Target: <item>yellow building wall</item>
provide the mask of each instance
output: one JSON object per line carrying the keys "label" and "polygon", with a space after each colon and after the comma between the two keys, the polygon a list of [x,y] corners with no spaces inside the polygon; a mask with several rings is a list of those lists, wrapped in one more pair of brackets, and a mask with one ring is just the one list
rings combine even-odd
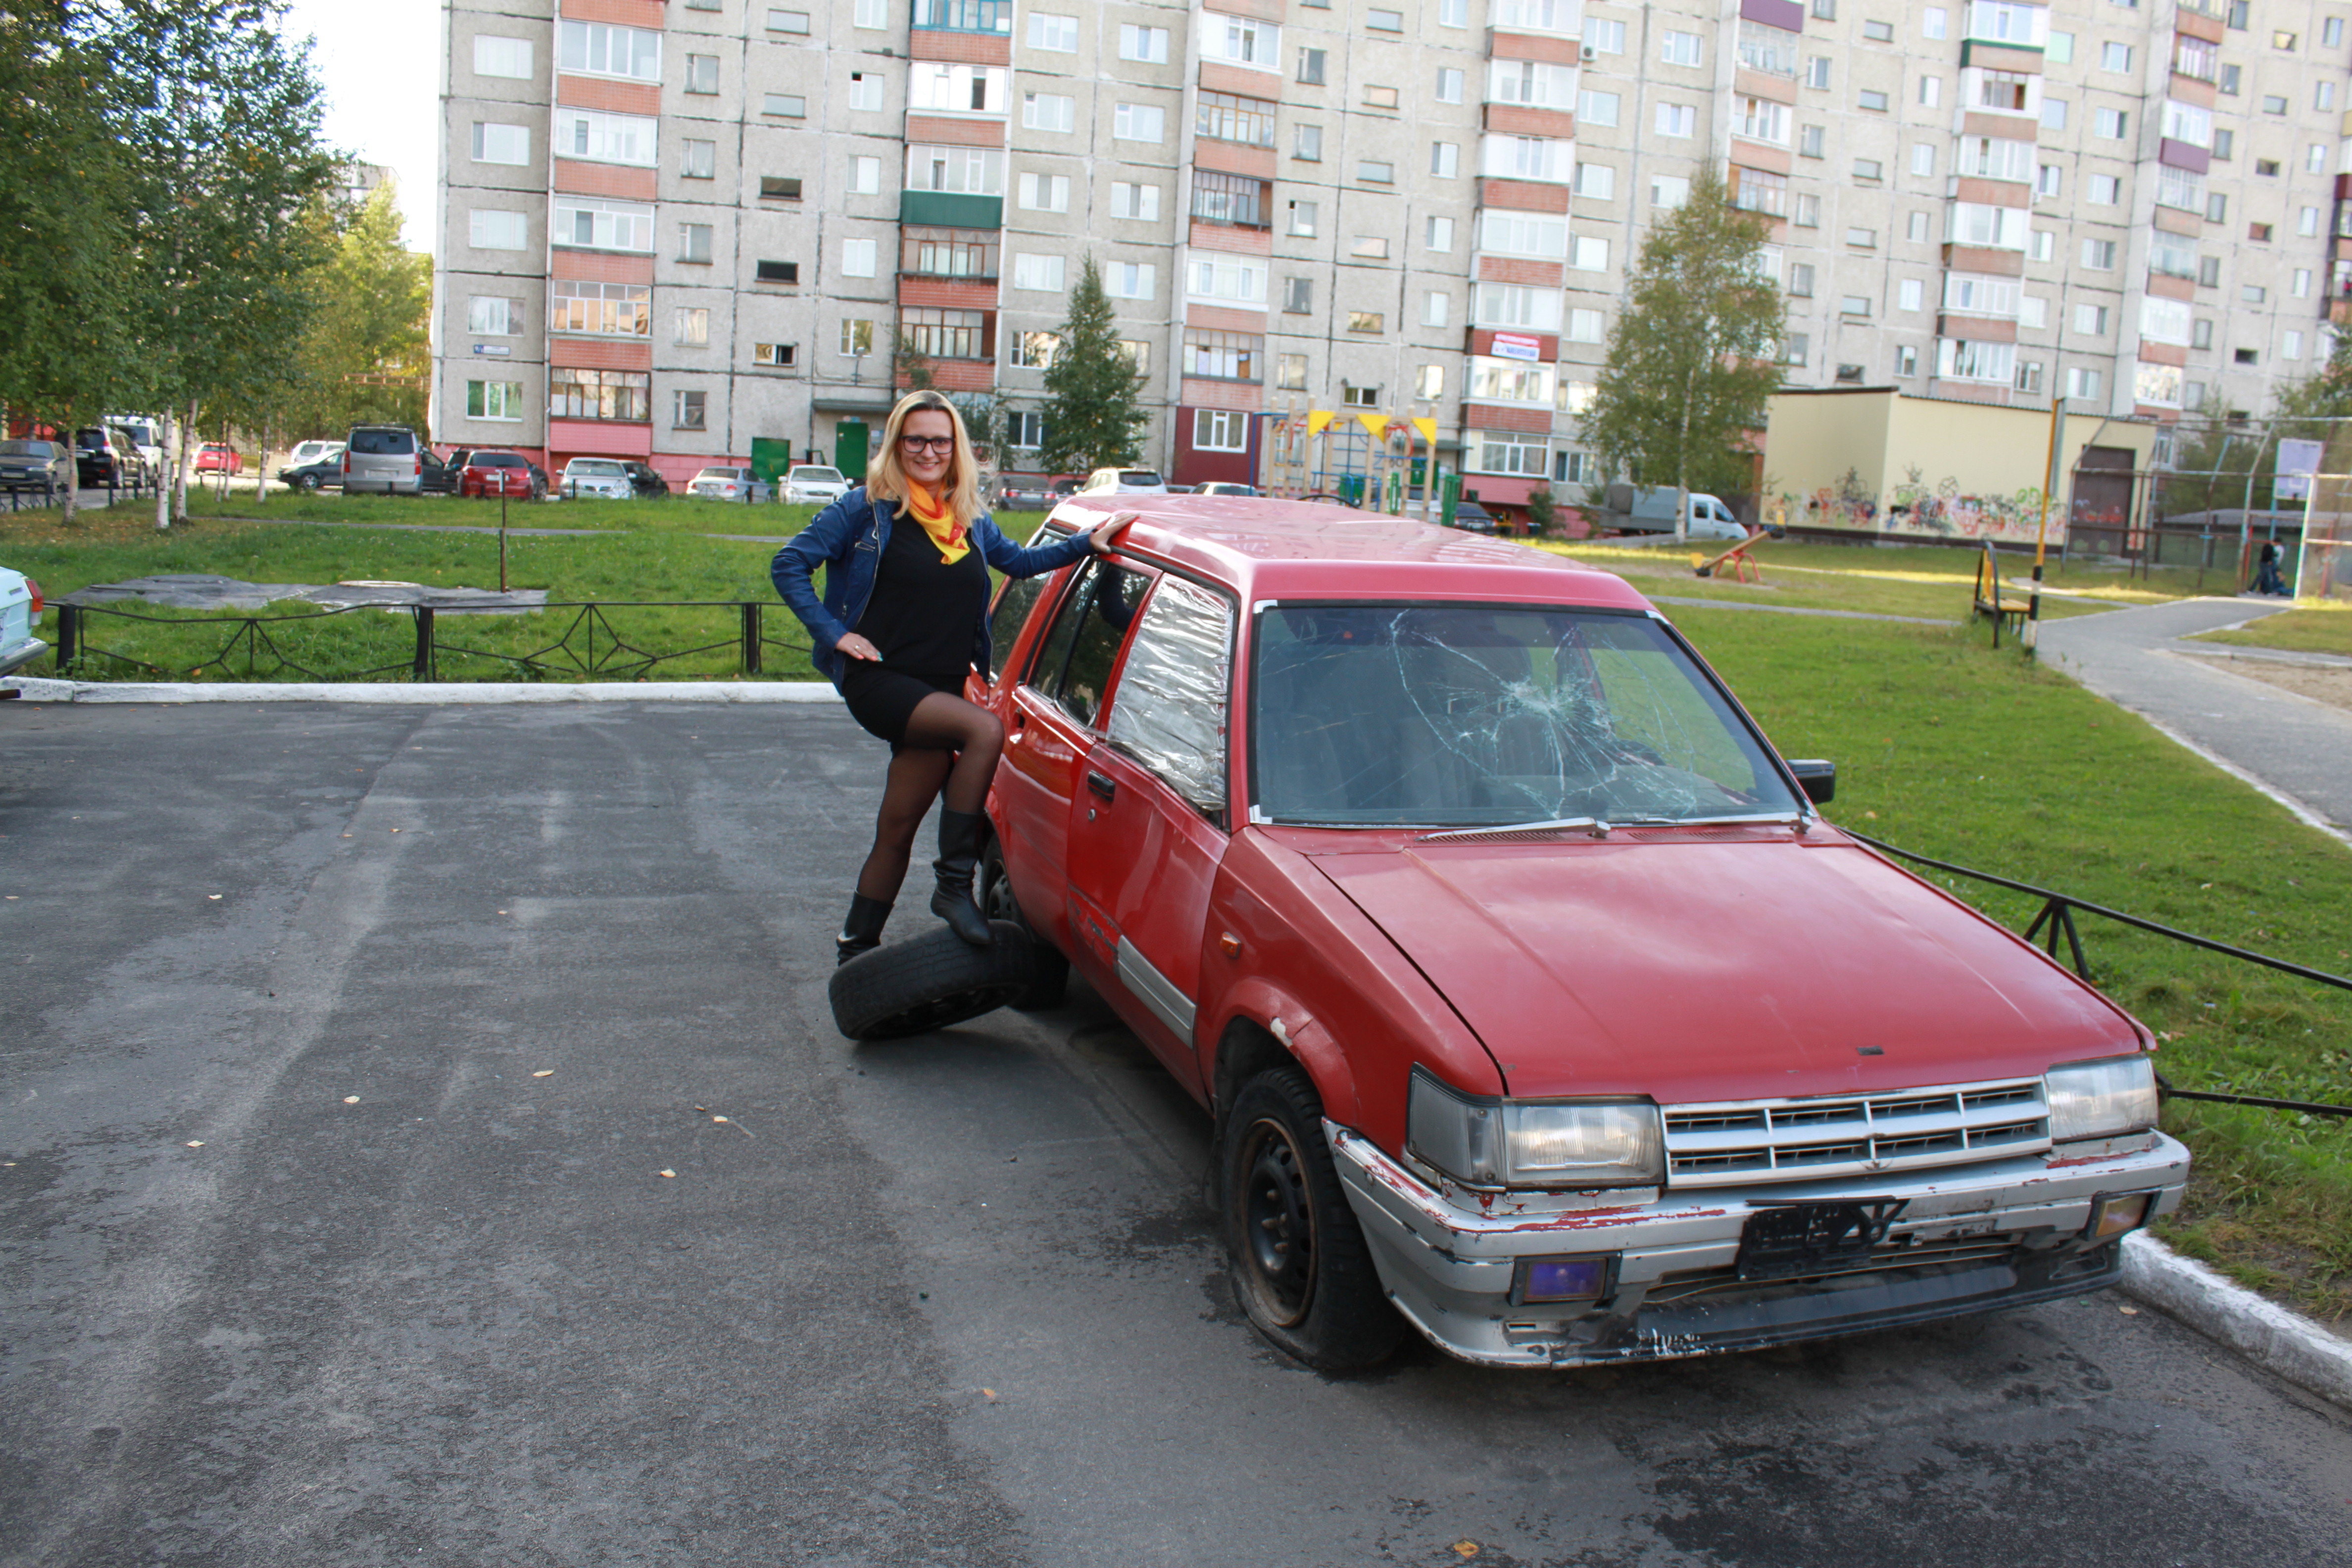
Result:
{"label": "yellow building wall", "polygon": [[[1902,538],[1984,540],[2029,544],[2038,534],[2051,430],[2050,412],[1905,395],[1890,388],[1851,392],[1784,392],[1770,400],[1764,466],[1770,488],[1764,510],[1792,526]],[[2066,420],[2060,503],[2051,510],[2049,542],[2063,541],[2067,476],[2089,446],[2127,449],[2137,470],[2150,467],[2156,433],[2154,424],[2071,414]]]}

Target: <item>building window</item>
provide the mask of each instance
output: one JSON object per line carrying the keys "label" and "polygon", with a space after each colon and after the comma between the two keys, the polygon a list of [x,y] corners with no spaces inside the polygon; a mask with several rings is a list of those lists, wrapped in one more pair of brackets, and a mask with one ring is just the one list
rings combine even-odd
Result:
{"label": "building window", "polygon": [[1404,21],[1402,10],[1374,8],[1366,13],[1365,25],[1370,30],[1400,33],[1403,32]]}
{"label": "building window", "polygon": [[1584,18],[1581,37],[1583,45],[1596,54],[1622,55],[1625,48],[1625,23],[1607,20],[1588,14]]}
{"label": "building window", "polygon": [[1696,67],[1702,63],[1701,39],[1698,35],[1668,29],[1663,35],[1661,57],[1662,63],[1672,66]]}
{"label": "building window", "polygon": [[1247,416],[1235,410],[1195,409],[1192,446],[1196,451],[1242,451],[1246,449]]}
{"label": "building window", "polygon": [[475,39],[474,71],[480,76],[530,80],[534,73],[533,45],[527,39],[479,34]]}
{"label": "building window", "polygon": [[2082,243],[2082,265],[2086,269],[2105,271],[2115,269],[2117,243],[2108,239],[2085,238]]}
{"label": "building window", "polygon": [[1880,161],[1873,159],[1856,159],[1853,171],[1853,178],[1857,181],[1874,184],[1883,181],[1884,168]]}
{"label": "building window", "polygon": [[1911,163],[1911,172],[1915,176],[1931,177],[1935,171],[1935,150],[1933,144],[1923,142],[1915,144]]}
{"label": "building window", "polygon": [[852,195],[879,195],[881,187],[882,160],[877,156],[854,156],[849,160],[848,192]]}
{"label": "building window", "polygon": [[2206,205],[2206,217],[2209,222],[2219,223],[2226,221],[2228,207],[2228,197],[2225,194],[2214,193],[2208,195]]}
{"label": "building window", "polygon": [[1540,479],[1548,477],[1551,467],[1549,443],[1543,438],[1500,432],[1475,431],[1465,433],[1463,462],[1465,471]]}
{"label": "building window", "polygon": [[2265,286],[2256,285],[2242,285],[2241,291],[2242,302],[2253,305],[2262,305],[2267,302],[2267,291]]}
{"label": "building window", "polygon": [[1575,168],[1574,190],[1580,198],[1605,201],[1612,199],[1615,170],[1611,165],[1580,162]]}
{"label": "building window", "polygon": [[527,127],[498,123],[474,122],[472,129],[472,152],[475,162],[509,165],[527,165],[530,161],[529,131]]}
{"label": "building window", "polygon": [[1289,224],[1287,232],[1294,237],[1312,237],[1317,234],[1319,214],[1319,204],[1316,202],[1295,200],[1289,203]]}
{"label": "building window", "polygon": [[1656,106],[1654,125],[1656,135],[1671,138],[1688,138],[1694,133],[1696,115],[1695,106],[1661,103]]}
{"label": "building window", "polygon": [[1157,221],[1160,212],[1161,187],[1155,184],[1142,184],[1115,181],[1111,189],[1111,214],[1114,217],[1142,221]]}
{"label": "building window", "polygon": [[[654,31],[590,22],[564,21],[560,25],[558,68],[565,72],[618,77],[658,84],[661,79],[661,34]],[[709,90],[716,91],[714,58],[714,83]]]}
{"label": "building window", "polygon": [[1009,346],[1008,363],[1015,367],[1043,369],[1049,368],[1058,353],[1063,341],[1058,333],[1045,331],[1026,331],[1013,333]]}
{"label": "building window", "polygon": [[1840,312],[1843,317],[1854,318],[1869,318],[1873,313],[1871,301],[1866,296],[1848,295],[1841,298]]}
{"label": "building window", "polygon": [[1206,256],[1192,260],[1187,275],[1188,290],[1192,298],[1229,300],[1245,304],[1262,304],[1265,299],[1266,275],[1262,261],[1226,256]]}
{"label": "building window", "polygon": [[[1195,174],[1192,217],[1207,222],[1260,228],[1267,226],[1266,205],[1270,188],[1266,183],[1254,178],[1203,170]],[[1157,187],[1148,187],[1157,195]]]}
{"label": "building window", "polygon": [[804,95],[771,92],[763,95],[761,114],[772,117],[804,119],[806,115],[806,100]]}
{"label": "building window", "polygon": [[1844,243],[1851,247],[1867,249],[1876,247],[1875,230],[1859,227],[1850,227],[1845,231]]}
{"label": "building window", "polygon": [[1885,112],[1889,107],[1889,98],[1885,92],[1874,90],[1863,90],[1858,94],[1857,104],[1862,110],[1872,112]]}
{"label": "building window", "polygon": [[1165,111],[1160,106],[1121,102],[1114,106],[1113,134],[1115,139],[1157,143],[1164,140]]}
{"label": "building window", "polygon": [[648,373],[551,367],[549,372],[549,417],[642,423],[650,423],[650,378]]}
{"label": "building window", "polygon": [[1568,313],[1567,340],[1575,342],[1598,344],[1605,342],[1605,315],[1601,310],[1571,309]]}
{"label": "building window", "polygon": [[841,243],[840,271],[845,278],[875,278],[878,269],[878,243],[873,238],[845,238]]}
{"label": "building window", "polygon": [[616,336],[650,337],[650,288],[646,285],[558,279],[550,283],[549,329],[551,332]]}
{"label": "building window", "polygon": [[753,348],[753,363],[757,365],[772,368],[784,369],[795,367],[797,358],[797,344],[754,343]]}
{"label": "building window", "polygon": [[1832,60],[1826,57],[1811,57],[1806,61],[1805,84],[1809,88],[1826,90],[1831,87]]}
{"label": "building window", "polygon": [[554,245],[648,254],[655,249],[654,210],[651,206],[561,195],[556,197]]}
{"label": "building window", "polygon": [[714,141],[688,139],[681,142],[681,177],[691,179],[715,179],[716,161],[716,144]]}
{"label": "building window", "polygon": [[899,271],[914,276],[985,279],[999,276],[999,230],[906,226],[901,229]]}
{"label": "building window", "polygon": [[713,225],[688,223],[678,226],[679,241],[677,259],[683,263],[709,265],[712,259],[713,239]]}
{"label": "building window", "polygon": [[1798,263],[1790,265],[1786,290],[1789,295],[1795,298],[1810,298],[1813,295],[1815,284],[1815,268],[1810,264]]}
{"label": "building window", "polygon": [[1360,183],[1385,184],[1394,184],[1394,164],[1376,160],[1362,160],[1357,164],[1356,176]]}
{"label": "building window", "polygon": [[1196,108],[1195,132],[1203,138],[1271,149],[1275,144],[1274,123],[1276,106],[1270,101],[1220,92],[1200,92]]}
{"label": "building window", "polygon": [[1299,161],[1320,162],[1322,154],[1322,132],[1319,126],[1300,125],[1295,129],[1294,157]]}
{"label": "building window", "polygon": [[908,348],[928,359],[992,359],[992,347],[988,341],[989,322],[985,312],[916,307],[908,307],[901,310],[900,332]]}
{"label": "building window", "polygon": [[2103,374],[2099,370],[2073,366],[2066,371],[2066,396],[2071,399],[2095,400],[2101,396],[2104,384]]}
{"label": "building window", "polygon": [[[853,14],[853,27],[867,30],[887,30],[890,25],[891,0],[855,0]],[[688,0],[688,9],[719,9],[719,0]]]}
{"label": "building window", "polygon": [[1304,390],[1307,384],[1307,355],[1297,353],[1285,353],[1278,355],[1276,384],[1278,390]]}
{"label": "building window", "polygon": [[1312,313],[1312,279],[1294,277],[1285,279],[1284,309],[1286,313]]}
{"label": "building window", "polygon": [[1924,306],[1924,288],[1922,280],[1916,279],[1902,279],[1898,286],[1898,308],[1906,311],[1919,311]]}
{"label": "building window", "polygon": [[1569,266],[1571,269],[1591,272],[1606,272],[1609,268],[1610,242],[1605,237],[1578,236],[1571,238],[1569,254]]}
{"label": "building window", "polygon": [[1618,94],[1589,89],[1579,91],[1577,116],[1581,124],[1596,127],[1616,127],[1619,123],[1621,100]]}
{"label": "building window", "polygon": [[915,144],[907,147],[908,189],[986,195],[1002,195],[1004,153],[995,148]]}
{"label": "building window", "polygon": [[1892,42],[1894,38],[1894,30],[1891,23],[1878,20],[1864,20],[1863,33],[1865,41],[1881,42]]}
{"label": "building window", "polygon": [[1427,402],[1438,400],[1444,396],[1444,367],[1441,364],[1423,363],[1416,371],[1414,396],[1417,400]]}
{"label": "building window", "polygon": [[2133,50],[2130,45],[2119,42],[2109,41],[2102,44],[2101,68],[2106,72],[2127,73],[2132,69]]}
{"label": "building window", "polygon": [[[1070,182],[1067,176],[1024,173],[1018,176],[1016,186],[1018,205],[1025,210],[1062,213],[1068,210]],[[1115,212],[1113,216],[1130,216]]]}
{"label": "building window", "polygon": [[1377,407],[1379,388],[1375,386],[1360,385],[1343,382],[1341,398],[1342,405],[1360,407]]}
{"label": "building window", "polygon": [[1076,16],[1053,14],[1033,11],[1029,15],[1028,47],[1045,51],[1076,53],[1078,47],[1078,19]]}
{"label": "building window", "polygon": [[688,94],[716,95],[719,90],[719,58],[711,56],[688,55],[684,89]]}
{"label": "building window", "polygon": [[2043,367],[2042,362],[2021,362],[2017,365],[2012,383],[2013,389],[2020,393],[2038,395],[2041,391]]}
{"label": "building window", "polygon": [[2104,304],[2077,304],[2074,310],[2073,325],[2074,333],[2080,336],[2104,337],[2107,330],[2108,310]]}
{"label": "building window", "polygon": [[1152,299],[1156,291],[1156,267],[1152,264],[1113,262],[1103,268],[1102,273],[1106,292],[1112,298],[1143,300]]}
{"label": "building window", "polygon": [[1450,295],[1443,290],[1429,290],[1424,293],[1424,308],[1421,324],[1428,327],[1442,328],[1447,324],[1450,310]]}
{"label": "building window", "polygon": [[845,356],[855,357],[866,355],[872,352],[874,338],[874,322],[868,320],[845,319],[841,321],[836,352]]}
{"label": "building window", "polygon": [[522,416],[523,386],[519,383],[479,381],[467,381],[467,416],[473,419],[518,422]]}
{"label": "building window", "polygon": [[678,389],[673,392],[673,429],[698,431],[706,428],[707,406],[707,393],[701,390]]}
{"label": "building window", "polygon": [[1323,85],[1326,79],[1327,61],[1327,50],[1301,48],[1298,55],[1297,81],[1308,85]]}
{"label": "building window", "polygon": [[2284,115],[2287,113],[2289,105],[2288,100],[2284,95],[2266,95],[2262,98],[2261,104],[2263,112],[2273,115]]}
{"label": "building window", "polygon": [[1075,130],[1075,100],[1069,96],[1032,92],[1024,92],[1023,108],[1023,125],[1026,129],[1066,133]]}
{"label": "building window", "polygon": [[1464,100],[1465,72],[1457,68],[1440,68],[1436,74],[1436,97],[1438,101],[1450,104],[1460,104]]}
{"label": "building window", "polygon": [[1438,142],[1432,143],[1431,172],[1433,176],[1443,178],[1455,178],[1459,173],[1459,145],[1452,142]]}
{"label": "building window", "polygon": [[2102,108],[2095,110],[2094,121],[2094,134],[2099,138],[2112,140],[2126,140],[2127,133],[2128,115],[2122,110]]}
{"label": "building window", "polygon": [[1348,315],[1347,330],[1351,332],[1375,334],[1384,332],[1384,314],[1380,312],[1350,311]]}
{"label": "building window", "polygon": [[1182,345],[1184,376],[1255,383],[1261,381],[1265,341],[1263,336],[1194,329],[1186,330]]}
{"label": "building window", "polygon": [[1120,30],[1119,58],[1147,63],[1164,64],[1168,62],[1170,33],[1167,28],[1122,24]]}
{"label": "building window", "polygon": [[1788,180],[1785,175],[1741,167],[1737,170],[1738,179],[1736,204],[1742,210],[1777,216],[1786,216]]}
{"label": "building window", "polygon": [[[1800,193],[1795,195],[1790,221],[1797,227],[1816,228],[1820,226],[1819,195],[1809,193]],[[1677,178],[1682,187],[1672,205],[1679,206],[1687,197],[1687,181]],[[1668,205],[1659,200],[1659,177],[1653,177],[1653,200],[1655,205]]]}
{"label": "building window", "polygon": [[475,296],[468,300],[467,330],[470,334],[482,336],[500,336],[516,335],[519,331],[520,302],[510,298]]}
{"label": "building window", "polygon": [[1427,219],[1425,226],[1424,246],[1427,250],[1437,253],[1450,253],[1454,247],[1454,219],[1448,217],[1433,216]]}
{"label": "building window", "polygon": [[1016,289],[1060,293],[1066,289],[1066,258],[1055,255],[1024,254],[1015,255],[1012,286]]}
{"label": "building window", "polygon": [[1368,85],[1363,89],[1362,106],[1371,110],[1391,110],[1398,108],[1401,95],[1399,89],[1393,86]]}
{"label": "building window", "polygon": [[700,307],[678,307],[674,309],[674,345],[696,347],[707,346],[709,340],[709,309]]}
{"label": "building window", "polygon": [[1922,12],[1922,37],[1931,39],[1939,40],[1947,38],[1948,13],[1943,7],[1928,7]]}
{"label": "building window", "polygon": [[1008,445],[1017,450],[1033,451],[1043,447],[1045,429],[1042,411],[1018,410],[1008,412],[1005,416]]}
{"label": "building window", "polygon": [[804,36],[810,33],[810,17],[808,12],[771,7],[767,14],[766,29],[771,32]]}
{"label": "building window", "polygon": [[798,285],[798,262],[775,259],[761,259],[755,262],[754,281],[761,283],[786,285]]}

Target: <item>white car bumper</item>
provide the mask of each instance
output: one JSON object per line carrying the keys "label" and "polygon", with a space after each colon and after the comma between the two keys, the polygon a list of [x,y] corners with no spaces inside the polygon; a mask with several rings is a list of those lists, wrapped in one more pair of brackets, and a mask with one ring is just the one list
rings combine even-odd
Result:
{"label": "white car bumper", "polygon": [[[1664,1194],[1623,1206],[1534,1212],[1503,1194],[1488,1204],[1439,1191],[1357,1132],[1326,1121],[1336,1164],[1391,1300],[1435,1345],[1465,1361],[1497,1366],[1555,1366],[1696,1356],[1975,1313],[2090,1291],[2120,1277],[2120,1233],[2094,1240],[2087,1232],[2105,1200],[2147,1193],[2146,1219],[2177,1208],[2190,1161],[2185,1147],[2159,1132],[2125,1152],[2063,1159],[2045,1153],[1873,1177]],[[1742,1234],[1761,1205],[1864,1200],[1900,1202],[1881,1242],[1864,1258],[1811,1274],[1741,1271]],[[1558,1302],[1527,1301],[1532,1261],[1598,1259],[1607,1284],[1592,1299]]]}

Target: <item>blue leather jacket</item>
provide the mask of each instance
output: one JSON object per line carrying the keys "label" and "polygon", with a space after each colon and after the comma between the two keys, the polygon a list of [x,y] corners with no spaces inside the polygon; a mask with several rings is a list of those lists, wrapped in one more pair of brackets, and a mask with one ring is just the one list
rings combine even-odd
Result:
{"label": "blue leather jacket", "polygon": [[[771,574],[776,591],[812,635],[812,663],[838,687],[844,660],[835,647],[858,624],[871,598],[888,526],[897,508],[874,501],[861,485],[833,502],[772,558]],[[1023,577],[1051,572],[1084,557],[1089,551],[1086,534],[1028,548],[1013,543],[984,512],[971,524],[971,541],[988,564],[1009,576]],[[985,604],[974,627],[973,664],[989,672],[993,648]],[[814,574],[821,564],[827,569],[822,601],[814,586]]]}

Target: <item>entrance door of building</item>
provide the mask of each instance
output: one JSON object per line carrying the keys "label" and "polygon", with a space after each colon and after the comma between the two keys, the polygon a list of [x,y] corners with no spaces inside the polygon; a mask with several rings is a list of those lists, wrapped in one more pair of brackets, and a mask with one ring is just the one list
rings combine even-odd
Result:
{"label": "entrance door of building", "polygon": [[869,431],[864,420],[843,419],[836,422],[835,466],[851,485],[862,484],[867,468]]}

